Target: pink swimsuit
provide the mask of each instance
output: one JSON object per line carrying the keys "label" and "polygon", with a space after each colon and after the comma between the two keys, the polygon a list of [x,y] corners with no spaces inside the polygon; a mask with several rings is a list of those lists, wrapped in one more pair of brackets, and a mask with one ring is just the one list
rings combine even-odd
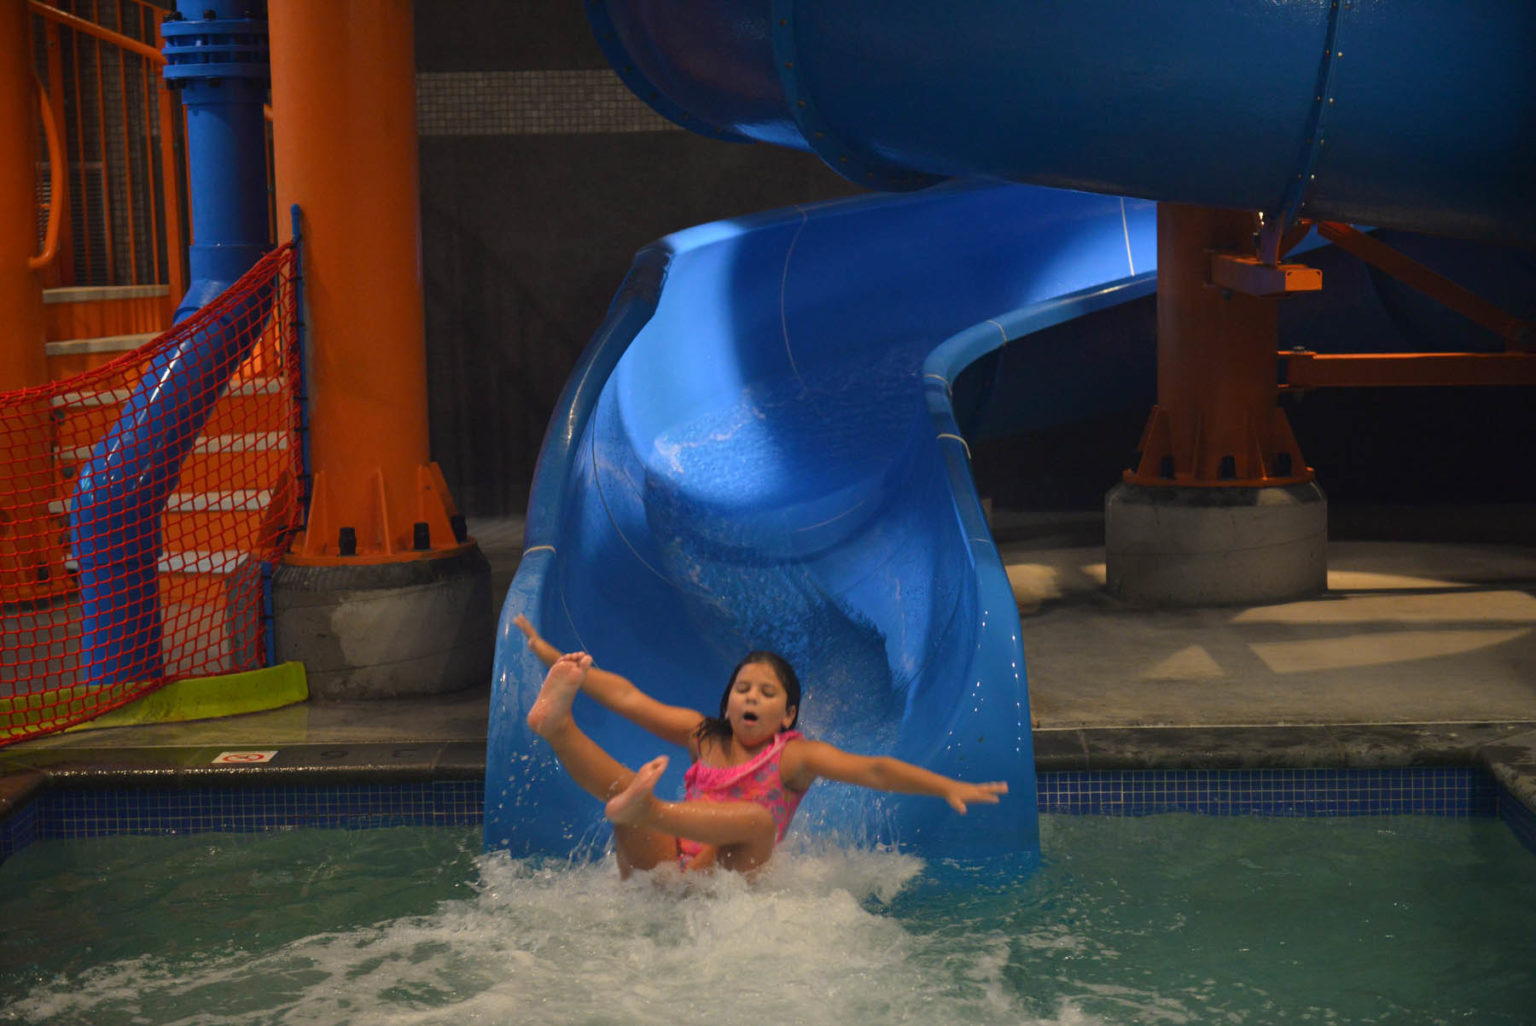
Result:
{"label": "pink swimsuit", "polygon": [[[711,766],[696,761],[685,773],[685,800],[722,802],[741,801],[754,802],[769,810],[777,827],[776,842],[782,840],[804,793],[787,789],[781,780],[779,763],[785,745],[804,736],[798,731],[790,730],[777,735],[767,747],[747,763],[729,766]],[[685,866],[705,845],[685,838],[678,838],[679,862]]]}

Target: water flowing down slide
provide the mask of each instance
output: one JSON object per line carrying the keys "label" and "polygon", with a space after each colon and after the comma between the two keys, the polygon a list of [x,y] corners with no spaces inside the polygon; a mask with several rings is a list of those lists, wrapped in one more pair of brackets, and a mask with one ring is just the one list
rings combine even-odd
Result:
{"label": "water flowing down slide", "polygon": [[[801,729],[854,752],[892,754],[959,778],[1008,780],[1014,800],[958,817],[937,799],[874,796],[820,783],[797,818],[800,829],[936,853],[1028,851],[1038,848],[1028,701],[1017,608],[980,508],[948,399],[949,385],[962,368],[1006,341],[1150,293],[1155,254],[1151,203],[1016,185],[943,187],[918,195],[866,198],[780,211],[681,231],[643,250],[561,397],[536,473],[522,563],[506,601],[499,630],[487,768],[486,845],[558,855],[605,836],[599,803],[578,790],[523,722],[544,674],[511,618],[526,614],[557,647],[584,650],[663,701],[713,713],[738,658],[755,647],[780,651],[795,665],[805,687]],[[1063,411],[1058,395],[1072,395],[1071,419],[1125,406],[1111,375],[1084,364],[1081,379],[1040,381],[1039,408]],[[659,754],[662,743],[584,699],[576,714],[593,739],[630,767]],[[676,759],[658,793],[679,793],[684,759]]]}

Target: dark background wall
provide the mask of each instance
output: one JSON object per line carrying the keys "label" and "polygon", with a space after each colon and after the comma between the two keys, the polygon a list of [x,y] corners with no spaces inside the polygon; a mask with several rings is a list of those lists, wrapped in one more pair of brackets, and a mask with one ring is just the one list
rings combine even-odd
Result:
{"label": "dark background wall", "polygon": [[722,144],[678,130],[630,95],[611,71],[592,38],[580,3],[545,0],[417,0],[416,41],[423,244],[432,450],[460,507],[471,516],[522,513],[544,431],[567,375],[604,314],[636,251],[662,235],[693,225],[770,208],[859,193],[811,155],[766,146]]}

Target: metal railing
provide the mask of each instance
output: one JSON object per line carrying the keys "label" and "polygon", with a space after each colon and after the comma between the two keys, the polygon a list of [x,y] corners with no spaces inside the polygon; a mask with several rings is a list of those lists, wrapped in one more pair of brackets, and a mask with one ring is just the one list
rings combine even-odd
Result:
{"label": "metal railing", "polygon": [[[44,84],[44,97],[57,125],[67,167],[62,196],[49,187],[43,204],[63,220],[55,259],[42,271],[46,286],[164,284],[175,297],[186,288],[183,176],[184,131],[180,103],[163,81],[160,24],[169,11],[143,0],[31,0],[36,71]],[[60,156],[44,146],[50,164]],[[40,237],[46,222],[40,214]],[[40,184],[51,176],[39,174]]]}

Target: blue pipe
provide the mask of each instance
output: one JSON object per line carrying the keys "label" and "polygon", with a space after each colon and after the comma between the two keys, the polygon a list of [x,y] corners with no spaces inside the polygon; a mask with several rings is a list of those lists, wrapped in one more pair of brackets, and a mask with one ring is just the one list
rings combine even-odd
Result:
{"label": "blue pipe", "polygon": [[175,314],[177,323],[223,292],[270,248],[264,103],[270,79],[265,0],[179,0],[177,13],[164,22],[167,85],[179,88],[186,113],[190,203],[194,242],[188,249],[192,283]]}
{"label": "blue pipe", "polygon": [[1434,0],[1408,5],[1361,0],[1074,0],[1070,3],[904,0],[587,0],[589,18],[609,60],[638,96],[678,124],[719,137],[763,141],[812,151],[855,183],[888,190],[915,189],[949,176],[974,176],[1307,218],[1347,221],[1536,246],[1536,74],[1536,6],[1525,0]]}
{"label": "blue pipe", "polygon": [[[162,675],[158,573],[164,507],[179,481],[181,467],[231,377],[257,340],[275,291],[269,282],[228,305],[214,318],[187,331],[154,358],[114,424],[76,477],[70,513],[70,538],[78,564],[82,617],[80,681],[98,686],[148,681]],[[167,83],[180,86],[187,115],[187,140],[194,243],[188,252],[192,283],[174,316],[178,325],[219,296],[255,264],[270,245],[267,209],[264,100],[269,75],[264,2],[257,0],[180,0],[178,15],[164,22]]]}

